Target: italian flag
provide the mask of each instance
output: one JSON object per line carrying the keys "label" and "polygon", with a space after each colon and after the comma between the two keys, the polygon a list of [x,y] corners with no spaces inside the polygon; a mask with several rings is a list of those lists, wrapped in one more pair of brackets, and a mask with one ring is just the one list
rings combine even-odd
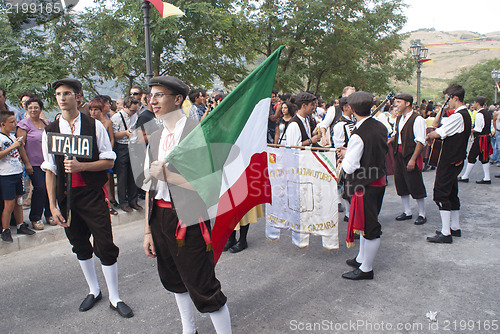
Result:
{"label": "italian flag", "polygon": [[269,57],[246,78],[191,132],[175,148],[167,157],[167,161],[172,164],[197,192],[206,204],[211,217],[216,217],[212,232],[212,240],[215,262],[218,260],[227,240],[239,221],[250,209],[259,204],[271,202],[271,187],[267,167],[267,133],[270,99],[282,46]]}
{"label": "italian flag", "polygon": [[150,4],[151,2],[159,12],[163,19],[164,18],[170,16],[183,16],[184,12],[177,7],[169,3],[165,2],[161,0],[149,0]]}

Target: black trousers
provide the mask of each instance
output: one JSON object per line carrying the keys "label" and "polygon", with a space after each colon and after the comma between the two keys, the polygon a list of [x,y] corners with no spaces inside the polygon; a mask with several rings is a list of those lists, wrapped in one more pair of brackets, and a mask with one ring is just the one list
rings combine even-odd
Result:
{"label": "black trousers", "polygon": [[364,189],[363,201],[364,205],[364,215],[365,219],[364,238],[371,240],[379,238],[382,233],[381,229],[381,225],[378,220],[378,216],[381,210],[382,205],[385,192],[385,186],[381,187],[376,187],[366,186]]}
{"label": "black trousers", "polygon": [[[117,260],[119,249],[113,242],[111,223],[109,211],[102,188],[97,189],[89,187],[77,187],[72,189],[71,206],[71,224],[65,231],[67,237],[73,247],[72,251],[76,254],[79,260],[86,260],[91,258],[94,252],[103,265],[113,265]],[[59,203],[63,217],[67,220],[66,199]],[[90,236],[93,236],[93,246],[90,240]]]}
{"label": "black trousers", "polygon": [[452,211],[453,210],[460,210],[460,201],[458,195],[458,183],[457,178],[463,168],[463,162],[458,165],[447,163],[442,163],[441,159],[437,166],[435,178],[433,198],[440,210]]}
{"label": "black trousers", "polygon": [[[469,151],[468,158],[467,158],[469,163],[474,164],[475,164],[478,158],[481,162],[483,164],[489,163],[489,155],[487,155],[486,159],[483,158],[483,154],[480,152],[479,137],[475,137],[472,145]],[[488,139],[488,142],[490,142],[490,139]]]}
{"label": "black trousers", "polygon": [[[213,251],[206,252],[206,244],[203,238],[199,224],[187,227],[187,231],[184,246],[178,247],[175,235],[178,219],[174,209],[159,208],[155,204],[150,222],[150,227],[157,256],[158,272],[163,286],[169,291],[176,293],[189,292],[194,304],[199,311],[203,313],[218,311],[228,300],[222,292],[220,283],[215,276],[215,269]],[[206,225],[210,232],[210,224],[207,220]]]}
{"label": "black trousers", "polygon": [[52,216],[48,199],[46,187],[45,176],[45,172],[41,170],[40,166],[33,166],[33,174],[29,176],[33,185],[33,191],[31,201],[31,209],[29,215],[30,222],[34,222],[40,220],[43,212],[46,218],[48,218]]}
{"label": "black trousers", "polygon": [[130,205],[137,204],[138,196],[138,189],[134,177],[132,169],[131,164],[128,146],[127,144],[123,144],[115,143],[115,152],[117,156],[115,163],[115,168],[117,176],[117,183],[118,197],[120,205]]}
{"label": "black trousers", "polygon": [[415,199],[419,199],[427,197],[425,186],[423,181],[422,172],[416,168],[412,171],[407,171],[407,165],[412,156],[404,159],[403,155],[398,151],[395,156],[394,163],[394,178],[396,189],[398,196],[402,196],[411,195]]}

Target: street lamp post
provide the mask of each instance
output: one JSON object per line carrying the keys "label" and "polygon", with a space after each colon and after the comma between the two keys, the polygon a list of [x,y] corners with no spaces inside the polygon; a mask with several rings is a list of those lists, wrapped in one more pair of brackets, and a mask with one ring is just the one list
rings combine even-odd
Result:
{"label": "street lamp post", "polygon": [[497,102],[497,99],[498,83],[500,80],[500,70],[497,70],[495,69],[491,71],[491,76],[494,81],[495,81],[494,96],[494,104],[498,103]]}
{"label": "street lamp post", "polygon": [[422,59],[426,59],[428,52],[428,48],[425,47],[416,42],[414,42],[410,47],[411,54],[416,62],[417,68],[417,107],[421,106],[420,105],[421,99],[420,89],[421,85],[421,69]]}

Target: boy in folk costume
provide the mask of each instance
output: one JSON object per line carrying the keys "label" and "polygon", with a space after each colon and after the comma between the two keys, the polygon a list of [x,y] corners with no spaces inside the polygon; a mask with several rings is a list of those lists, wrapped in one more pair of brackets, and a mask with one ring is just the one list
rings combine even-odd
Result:
{"label": "boy in folk costume", "polygon": [[342,148],[337,151],[342,161],[342,168],[345,173],[346,190],[349,196],[352,196],[347,236],[348,247],[352,246],[355,232],[360,234],[360,248],[356,258],[347,260],[346,263],[356,269],[342,275],[343,278],[352,280],[373,279],[374,275],[372,266],[380,244],[381,226],[377,219],[381,208],[386,186],[386,155],[388,150],[387,141],[387,130],[384,125],[370,116],[371,108],[373,104],[373,96],[366,92],[355,92],[348,97],[347,102],[353,110],[357,121],[356,128],[352,133],[347,148]]}

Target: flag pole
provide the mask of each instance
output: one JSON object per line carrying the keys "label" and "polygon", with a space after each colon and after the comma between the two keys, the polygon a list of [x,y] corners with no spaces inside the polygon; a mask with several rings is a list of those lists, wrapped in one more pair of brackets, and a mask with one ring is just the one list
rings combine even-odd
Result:
{"label": "flag pole", "polygon": [[147,86],[149,87],[150,80],[153,76],[152,66],[151,47],[150,23],[150,10],[151,6],[149,1],[143,0],[142,8],[144,12],[144,21],[145,43],[146,65],[146,74]]}

